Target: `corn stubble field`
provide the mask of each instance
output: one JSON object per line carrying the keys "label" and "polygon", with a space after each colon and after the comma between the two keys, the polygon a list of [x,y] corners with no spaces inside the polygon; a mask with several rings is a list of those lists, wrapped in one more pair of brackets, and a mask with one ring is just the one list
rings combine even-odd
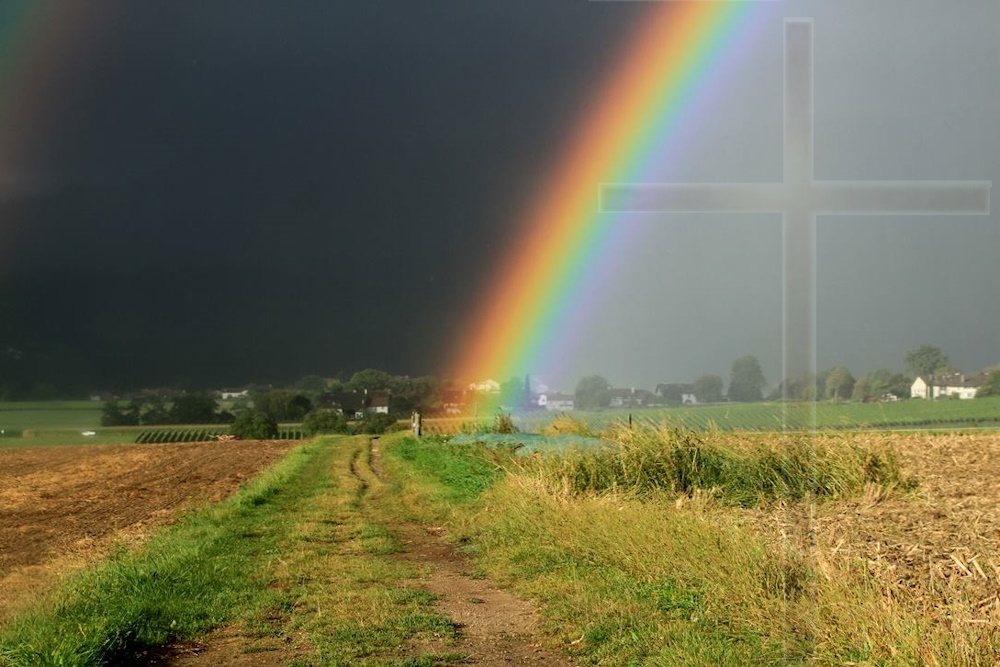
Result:
{"label": "corn stubble field", "polygon": [[[442,435],[419,440],[399,434],[381,440],[379,460],[363,438],[329,437],[295,450],[294,468],[267,483],[276,488],[251,503],[240,501],[229,519],[211,524],[235,542],[221,549],[207,548],[211,532],[200,524],[192,534],[174,538],[185,522],[158,537],[156,558],[146,562],[142,545],[132,548],[151,596],[168,615],[138,604],[132,618],[116,607],[100,575],[67,585],[54,584],[48,598],[5,620],[0,628],[0,664],[88,664],[109,664],[157,644],[200,641],[221,628],[240,647],[230,664],[444,664],[461,659],[461,627],[440,618],[412,572],[402,572],[394,554],[407,548],[398,536],[415,526],[430,526],[471,555],[474,571],[538,605],[541,644],[581,664],[749,665],[996,665],[1000,657],[1000,433],[886,433],[841,431],[816,434],[693,432],[646,425],[632,429],[613,424],[600,432],[604,446],[556,451],[520,451],[513,445],[450,444]],[[242,566],[255,574],[225,585],[254,585],[239,594],[210,592],[211,614],[189,597],[173,607],[171,589],[183,590],[184,568],[171,568],[166,590],[150,572],[165,564],[175,543],[198,551],[210,566],[212,553],[242,553]],[[337,507],[333,523],[301,511],[302,503]],[[565,419],[551,427],[592,437],[595,426]],[[256,606],[269,611],[266,638],[253,630]],[[266,551],[252,552],[246,535],[274,535]],[[368,461],[386,481],[358,477],[359,461]],[[0,583],[24,575],[24,568],[6,567]],[[87,649],[77,648],[65,635],[88,635]],[[300,537],[316,530],[334,531],[318,542]],[[295,579],[286,582],[288,562],[303,564]],[[0,449],[0,469],[13,458]],[[336,583],[323,579],[331,568],[338,572]],[[62,449],[39,450],[40,461]],[[199,586],[221,586],[216,575]],[[86,628],[89,618],[99,619],[100,628]],[[15,491],[20,478],[5,478]],[[267,528],[242,525],[263,520]]]}

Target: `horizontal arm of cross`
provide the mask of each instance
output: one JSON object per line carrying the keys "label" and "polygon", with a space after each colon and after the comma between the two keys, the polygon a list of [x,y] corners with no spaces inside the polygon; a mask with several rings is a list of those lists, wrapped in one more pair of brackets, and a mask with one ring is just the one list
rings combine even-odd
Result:
{"label": "horizontal arm of cross", "polygon": [[868,214],[931,215],[985,215],[990,213],[990,182],[962,181],[958,182],[884,181],[848,182],[825,181],[814,183],[811,188],[811,209],[817,213],[839,215]]}
{"label": "horizontal arm of cross", "polygon": [[990,212],[990,182],[968,181],[893,182],[821,181],[802,185],[787,185],[779,183],[708,184],[609,184],[601,187],[601,209],[605,211],[716,212],[786,212],[792,209],[810,211],[817,214],[852,215],[864,214],[947,215],[984,215]]}
{"label": "horizontal arm of cross", "polygon": [[725,184],[706,183],[702,184],[610,184],[602,186],[600,192],[602,211],[637,211],[720,212],[776,212],[785,209],[785,186],[779,183],[771,184],[767,183]]}

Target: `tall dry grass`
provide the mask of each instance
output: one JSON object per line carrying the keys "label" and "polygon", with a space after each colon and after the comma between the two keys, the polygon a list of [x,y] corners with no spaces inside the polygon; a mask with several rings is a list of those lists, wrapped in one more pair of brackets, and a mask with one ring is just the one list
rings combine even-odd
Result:
{"label": "tall dry grass", "polygon": [[[745,665],[970,665],[976,667],[1000,664],[1000,619],[985,617],[974,601],[955,587],[944,604],[934,604],[877,570],[863,557],[846,557],[796,524],[809,518],[871,505],[921,503],[922,493],[899,465],[891,436],[846,434],[790,435],[693,434],[666,428],[604,431],[605,446],[504,458],[487,448],[426,446],[427,458],[476,457],[504,468],[475,498],[453,505],[444,521],[476,556],[480,571],[541,602],[545,628],[585,664]],[[426,490],[451,481],[435,473],[413,497],[415,508]],[[572,422],[564,421],[560,433],[574,432]]]}
{"label": "tall dry grass", "polygon": [[[910,488],[913,483],[902,474],[891,444],[884,440],[861,444],[842,435],[774,434],[767,436],[726,434],[719,432],[698,433],[664,426],[635,428],[617,426],[601,434],[608,444],[556,452],[543,452],[525,459],[521,472],[539,475],[549,489],[566,494],[615,492],[644,494],[662,492],[691,495],[697,492],[707,494],[725,504],[747,507],[780,500],[801,500],[807,497],[836,499],[863,492],[870,484],[886,488]],[[564,430],[573,424],[560,423]]]}

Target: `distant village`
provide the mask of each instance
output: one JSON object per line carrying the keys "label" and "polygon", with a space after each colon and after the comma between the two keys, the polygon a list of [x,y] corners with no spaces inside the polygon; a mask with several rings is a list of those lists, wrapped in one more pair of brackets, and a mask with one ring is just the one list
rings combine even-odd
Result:
{"label": "distant village", "polygon": [[282,423],[302,422],[311,413],[334,413],[352,421],[405,417],[414,412],[429,416],[483,416],[495,410],[565,412],[599,410],[633,410],[768,401],[892,402],[905,399],[961,400],[1000,395],[1000,365],[967,376],[954,368],[940,349],[924,345],[906,354],[906,364],[911,376],[879,368],[856,379],[845,366],[836,366],[811,375],[784,381],[765,395],[767,385],[761,365],[751,354],[733,361],[728,383],[719,375],[705,374],[690,382],[662,382],[652,388],[616,387],[598,374],[581,378],[572,393],[553,390],[534,376],[513,377],[504,382],[490,380],[462,385],[444,382],[432,376],[413,377],[369,369],[338,378],[307,376],[285,386],[255,385],[194,392],[167,388],[139,391],[122,396],[96,391],[89,398],[106,403],[103,425],[229,422],[248,410],[263,411]]}
{"label": "distant village", "polygon": [[[451,415],[467,414],[475,402],[491,397],[504,409],[534,409],[555,412],[570,412],[576,409],[576,395],[548,390],[543,386],[539,389],[526,391],[520,398],[505,396],[500,383],[492,380],[472,384],[464,389],[449,389],[442,392],[442,408],[445,413]],[[634,388],[612,388],[607,391],[607,404],[600,406],[612,409],[628,409],[661,408],[677,405],[695,405],[699,403],[692,384],[659,384],[654,391]],[[530,386],[532,382],[528,378],[525,383]]]}

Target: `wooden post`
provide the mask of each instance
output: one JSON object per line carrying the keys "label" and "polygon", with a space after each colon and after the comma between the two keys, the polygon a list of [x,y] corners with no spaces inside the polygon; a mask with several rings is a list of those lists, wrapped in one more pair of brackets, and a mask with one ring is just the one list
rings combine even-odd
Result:
{"label": "wooden post", "polygon": [[420,413],[416,411],[414,411],[411,416],[411,424],[412,432],[414,437],[422,437],[422,421]]}

